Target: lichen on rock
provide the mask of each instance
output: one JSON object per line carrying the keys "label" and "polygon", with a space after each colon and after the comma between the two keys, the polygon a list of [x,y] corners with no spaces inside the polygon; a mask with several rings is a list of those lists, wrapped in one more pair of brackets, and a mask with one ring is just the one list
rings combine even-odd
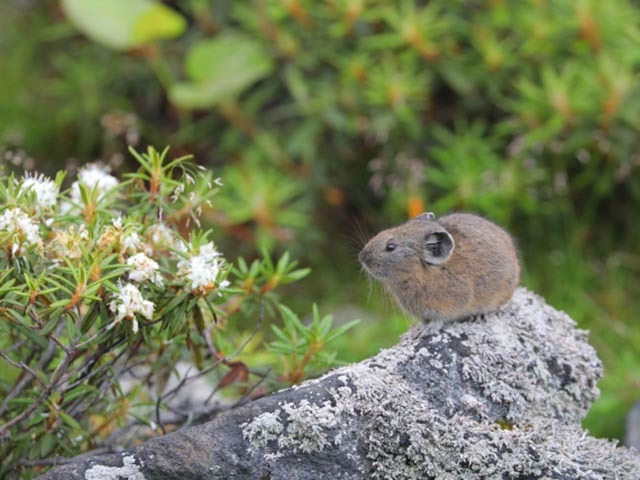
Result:
{"label": "lichen on rock", "polygon": [[95,465],[85,471],[84,478],[87,480],[118,480],[122,478],[125,478],[129,480],[146,480],[133,455],[125,455],[122,459],[122,466],[120,467],[100,465]]}
{"label": "lichen on rock", "polygon": [[[497,312],[459,322],[438,323],[415,327],[394,347],[365,362],[335,371],[316,382],[321,384],[331,378],[333,386],[325,391],[330,397],[317,403],[303,398],[297,406],[289,402],[281,402],[278,417],[283,427],[280,436],[267,444],[254,441],[261,438],[257,425],[264,424],[272,413],[265,412],[243,426],[245,436],[252,441],[254,454],[280,458],[303,452],[335,451],[344,443],[342,431],[363,432],[354,451],[365,452],[360,472],[363,478],[490,478],[504,474],[508,479],[518,475],[545,476],[552,478],[598,478],[594,469],[582,468],[581,454],[574,446],[592,447],[577,424],[598,394],[596,383],[602,372],[602,367],[584,332],[575,329],[575,323],[565,314],[549,307],[538,297],[521,288],[509,304]],[[634,457],[631,465],[640,465]]]}
{"label": "lichen on rock", "polygon": [[[547,306],[541,298],[524,289],[518,289],[510,302],[498,311],[462,321],[413,326],[396,345],[363,362],[337,369],[322,377],[273,394],[222,415],[208,423],[153,440],[131,451],[144,461],[143,471],[148,479],[308,479],[329,478],[339,475],[341,479],[436,479],[450,480],[510,479],[602,479],[637,480],[640,469],[640,458],[634,450],[616,447],[616,443],[591,437],[580,428],[580,421],[599,393],[596,384],[603,370],[594,350],[587,342],[587,335],[565,314]],[[76,478],[69,469],[43,477],[49,479]]]}

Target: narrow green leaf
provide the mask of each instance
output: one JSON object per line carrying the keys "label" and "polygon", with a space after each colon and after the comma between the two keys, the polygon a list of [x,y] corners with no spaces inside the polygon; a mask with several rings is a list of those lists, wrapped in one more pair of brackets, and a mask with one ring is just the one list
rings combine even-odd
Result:
{"label": "narrow green leaf", "polygon": [[78,422],[72,417],[66,413],[62,411],[57,412],[59,416],[63,421],[66,424],[76,431],[82,431],[82,428]]}
{"label": "narrow green leaf", "polygon": [[282,329],[275,325],[271,325],[272,332],[286,344],[290,344],[291,343],[291,339],[286,335]]}
{"label": "narrow green leaf", "polygon": [[356,319],[340,326],[333,330],[328,334],[326,338],[326,342],[328,343],[342,335],[360,323],[360,319]]}
{"label": "narrow green leaf", "polygon": [[278,273],[284,273],[289,263],[289,253],[285,252],[278,261],[277,263],[276,270]]}
{"label": "narrow green leaf", "polygon": [[69,304],[70,300],[71,299],[63,299],[52,303],[50,306],[50,308],[56,308],[65,307]]}
{"label": "narrow green leaf", "polygon": [[285,281],[285,283],[291,283],[299,280],[305,277],[311,272],[311,268],[302,268],[304,269],[300,269],[287,273],[283,278]]}
{"label": "narrow green leaf", "polygon": [[96,388],[90,385],[80,385],[65,395],[64,398],[65,402],[70,402],[76,398],[83,395],[87,395],[98,392]]}

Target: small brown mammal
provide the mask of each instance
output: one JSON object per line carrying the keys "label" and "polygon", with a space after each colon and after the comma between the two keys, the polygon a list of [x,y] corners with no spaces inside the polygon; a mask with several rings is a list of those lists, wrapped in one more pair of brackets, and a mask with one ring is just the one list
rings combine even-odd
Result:
{"label": "small brown mammal", "polygon": [[359,254],[359,260],[369,274],[383,283],[392,293],[405,311],[425,321],[434,320],[453,320],[495,310],[508,301],[519,283],[520,266],[515,246],[510,235],[499,226],[477,215],[462,213],[455,213],[436,219],[434,213],[425,213],[399,226],[382,231],[370,240]]}

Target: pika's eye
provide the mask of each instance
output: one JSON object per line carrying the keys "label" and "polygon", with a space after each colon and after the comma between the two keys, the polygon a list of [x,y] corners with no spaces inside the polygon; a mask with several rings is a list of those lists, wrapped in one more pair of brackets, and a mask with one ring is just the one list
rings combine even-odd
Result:
{"label": "pika's eye", "polygon": [[386,245],[385,251],[389,252],[394,251],[397,247],[396,243],[390,242]]}

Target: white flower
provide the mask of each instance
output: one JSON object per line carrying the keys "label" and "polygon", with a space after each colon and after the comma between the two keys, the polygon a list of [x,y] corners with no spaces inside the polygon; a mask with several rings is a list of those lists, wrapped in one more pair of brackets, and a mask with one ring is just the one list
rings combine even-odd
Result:
{"label": "white flower", "polygon": [[136,314],[141,314],[145,319],[151,320],[153,316],[155,306],[152,302],[144,299],[140,291],[135,285],[129,283],[121,287],[117,297],[109,303],[110,310],[116,314],[115,321],[107,328],[111,328],[122,321],[125,317],[132,321],[133,332],[137,334],[138,328],[138,323],[136,318]]}
{"label": "white flower", "polygon": [[162,251],[174,248],[178,248],[180,244],[179,244],[175,234],[165,223],[158,223],[147,228],[145,235],[148,240],[155,251]]}
{"label": "white flower", "polygon": [[13,208],[4,212],[0,217],[0,231],[5,231],[8,235],[8,239],[11,244],[11,252],[14,256],[21,252],[23,248],[32,245],[39,245],[41,242],[37,224],[19,208]]}
{"label": "white flower", "polygon": [[88,245],[89,233],[84,225],[76,226],[72,225],[66,230],[53,229],[51,240],[46,244],[47,248],[57,259],[68,258],[78,259],[82,257],[83,251]]}
{"label": "white flower", "polygon": [[179,199],[180,195],[184,192],[185,188],[184,184],[180,183],[181,184],[178,184],[170,198],[173,203],[174,203]]}
{"label": "white flower", "polygon": [[109,174],[109,169],[95,164],[89,164],[82,168],[78,173],[78,180],[71,185],[71,198],[77,203],[81,202],[80,184],[82,185],[89,191],[97,190],[98,194],[98,198],[100,198],[109,191],[118,186],[119,182],[116,178]]}
{"label": "white flower", "polygon": [[162,286],[162,278],[157,271],[159,267],[158,263],[143,253],[139,253],[127,259],[127,263],[132,269],[129,273],[129,279],[139,283],[148,280],[152,280],[157,285]]}
{"label": "white flower", "polygon": [[53,180],[41,174],[30,175],[26,174],[23,178],[20,188],[20,194],[29,191],[34,191],[36,202],[36,211],[41,213],[52,208],[56,205],[59,192],[59,188]]}
{"label": "white flower", "polygon": [[143,244],[142,240],[136,232],[132,232],[126,235],[122,235],[120,239],[121,250],[123,253],[130,252],[128,253],[140,252],[143,248]]}
{"label": "white flower", "polygon": [[220,252],[216,251],[213,243],[209,242],[199,248],[199,254],[179,262],[177,275],[188,282],[190,290],[198,294],[205,294],[217,287],[224,288],[228,286],[229,282],[225,280],[216,285],[217,280],[224,272],[224,262],[221,258]]}

